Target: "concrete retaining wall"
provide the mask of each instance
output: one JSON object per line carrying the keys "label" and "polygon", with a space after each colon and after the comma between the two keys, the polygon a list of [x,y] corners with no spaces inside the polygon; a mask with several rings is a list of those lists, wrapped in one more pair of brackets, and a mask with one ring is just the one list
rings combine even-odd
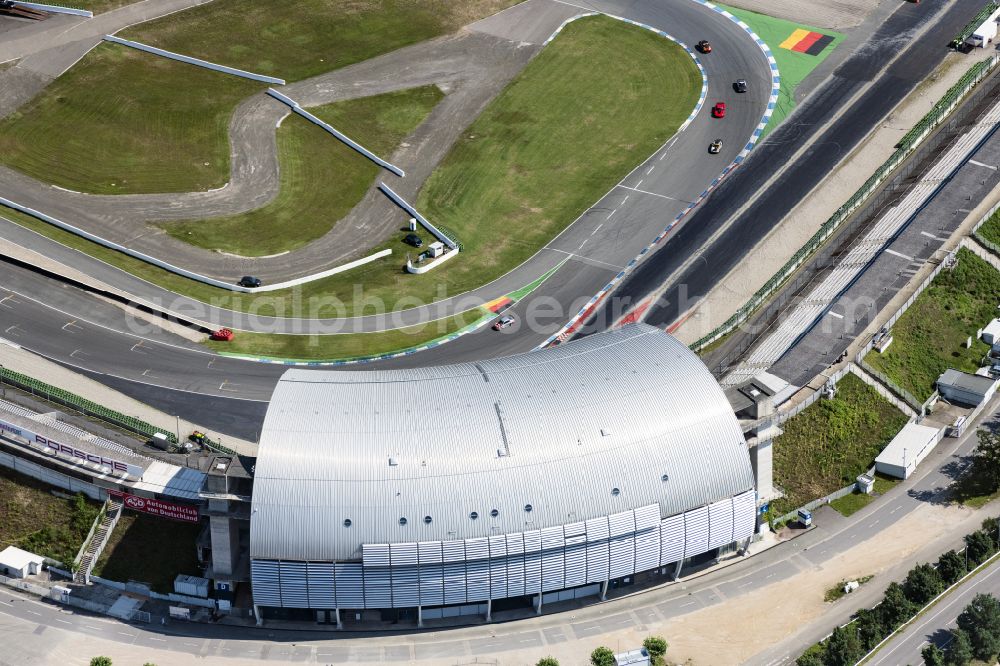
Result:
{"label": "concrete retaining wall", "polygon": [[31,9],[35,9],[53,13],[58,13],[93,18],[93,12],[87,10],[30,2],[16,2],[15,5]]}
{"label": "concrete retaining wall", "polygon": [[383,182],[380,182],[378,188],[400,207],[408,213],[439,240],[453,250],[458,248],[457,242],[449,237],[433,225],[414,208],[399,195]]}
{"label": "concrete retaining wall", "polygon": [[168,51],[133,41],[124,39],[111,35],[104,35],[103,40],[122,45],[152,54],[212,70],[219,72],[266,83],[284,85],[285,81],[279,78],[262,75],[226,66]]}

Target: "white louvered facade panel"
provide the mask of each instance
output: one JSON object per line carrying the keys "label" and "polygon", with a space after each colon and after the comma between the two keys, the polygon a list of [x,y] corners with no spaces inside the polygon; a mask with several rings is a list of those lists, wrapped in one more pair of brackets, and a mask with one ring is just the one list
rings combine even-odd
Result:
{"label": "white louvered facade panel", "polygon": [[445,564],[443,567],[444,577],[444,600],[445,604],[456,604],[465,603],[467,599],[466,594],[466,566],[464,562],[458,563]]}
{"label": "white louvered facade panel", "polygon": [[420,603],[425,606],[433,606],[444,605],[444,578],[442,565],[438,564],[425,564],[421,563],[419,570],[420,592]]}
{"label": "white louvered facade panel", "polygon": [[709,539],[708,548],[713,549],[731,543],[733,539],[733,508],[731,498],[726,499],[709,505]]}
{"label": "white louvered facade panel", "polygon": [[392,590],[391,569],[387,567],[364,567],[364,603],[366,608],[392,608]]}
{"label": "white louvered facade panel", "polygon": [[587,584],[587,547],[585,534],[567,538],[567,544],[565,548],[565,588],[573,587]]}
{"label": "white louvered facade panel", "polygon": [[253,596],[254,604],[265,606],[281,607],[280,584],[280,570],[278,562],[267,560],[253,560],[251,564],[253,583]]}
{"label": "white louvered facade panel", "polygon": [[490,599],[500,599],[508,597],[508,566],[506,557],[502,557],[489,560],[490,576]]}
{"label": "white louvered facade panel", "polygon": [[709,525],[708,510],[708,506],[684,513],[685,529],[685,559],[708,551]]}
{"label": "white louvered facade panel", "polygon": [[418,544],[414,542],[408,542],[406,543],[395,543],[390,545],[390,561],[392,567],[415,565],[418,563]]}
{"label": "white louvered facade panel", "polygon": [[524,559],[525,585],[525,594],[532,594],[539,593],[542,588],[542,556],[541,552],[530,552],[525,554]]}
{"label": "white louvered facade panel", "polygon": [[466,588],[467,600],[470,602],[485,601],[490,598],[490,565],[489,560],[480,559],[467,562],[466,569]]}
{"label": "white louvered facade panel", "polygon": [[465,541],[446,541],[441,543],[442,553],[442,561],[447,563],[452,562],[463,562],[466,560],[465,551]]}
{"label": "white louvered facade panel", "polygon": [[389,544],[364,544],[362,548],[363,557],[362,562],[365,567],[390,566],[390,549]]}
{"label": "white louvered facade panel", "polygon": [[660,565],[663,566],[684,560],[685,531],[683,514],[677,514],[661,521],[660,530],[661,550]]}
{"label": "white louvered facade panel", "polygon": [[414,607],[421,604],[420,597],[418,568],[415,564],[398,567],[392,567],[392,591],[393,607],[399,608]]}
{"label": "white louvered facade panel", "polygon": [[734,540],[740,541],[749,537],[753,534],[756,525],[756,492],[750,491],[733,498],[734,528]]}
{"label": "white louvered facade panel", "polygon": [[628,534],[610,538],[609,578],[617,578],[629,575],[635,572],[635,534]]}
{"label": "white louvered facade panel", "polygon": [[307,563],[308,587],[308,608],[325,609],[331,609],[336,608],[335,579],[335,565],[331,563]]}
{"label": "white louvered facade panel", "polygon": [[436,564],[442,562],[442,549],[441,542],[437,541],[431,542],[418,542],[418,561],[421,566],[428,564]]}
{"label": "white louvered facade panel", "polygon": [[635,571],[638,572],[654,569],[659,566],[660,554],[660,530],[658,525],[636,533],[635,539]]}
{"label": "white louvered facade panel", "polygon": [[344,564],[337,563],[335,567],[335,581],[337,597],[337,604],[338,608],[359,609],[365,608],[365,604],[363,580],[363,568],[361,564],[348,563]]}
{"label": "white louvered facade panel", "polygon": [[559,590],[564,588],[565,559],[564,548],[560,547],[555,549],[543,551],[542,556],[542,587],[543,591]]}
{"label": "white louvered facade panel", "polygon": [[465,539],[465,559],[468,561],[482,559],[488,559],[490,556],[490,550],[488,538]]}
{"label": "white louvered facade panel", "polygon": [[280,581],[282,606],[292,608],[309,608],[308,591],[307,565],[303,562],[280,562]]}

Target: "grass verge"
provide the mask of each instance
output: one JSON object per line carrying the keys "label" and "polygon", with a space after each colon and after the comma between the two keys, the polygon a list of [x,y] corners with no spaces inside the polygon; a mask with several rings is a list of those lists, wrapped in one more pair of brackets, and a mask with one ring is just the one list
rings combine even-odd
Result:
{"label": "grass verge", "polygon": [[[893,343],[884,353],[871,352],[864,358],[868,363],[922,401],[932,396],[936,380],[948,367],[967,372],[976,372],[989,347],[975,338],[977,330],[985,325],[995,316],[1000,292],[1000,272],[968,250],[963,248],[958,252],[958,264],[951,270],[943,270],[892,327]],[[972,348],[965,348],[965,341],[973,336]]]}
{"label": "grass verge", "polygon": [[[825,591],[824,598],[824,602],[833,602],[849,594],[843,590],[848,582],[847,580],[842,580],[834,586]],[[860,586],[873,579],[873,575],[866,575],[856,579]]]}
{"label": "grass verge", "polygon": [[900,480],[887,477],[880,475],[876,475],[872,494],[865,494],[855,491],[848,495],[830,502],[830,506],[846,517],[850,516],[866,506],[900,482]]}
{"label": "grass verge", "polygon": [[774,482],[784,490],[786,496],[772,503],[776,515],[781,515],[853,482],[857,476],[868,470],[876,456],[907,422],[906,416],[853,374],[848,374],[838,383],[836,396],[832,399],[821,399],[781,425],[784,432],[774,443]]}
{"label": "grass verge", "polygon": [[5,217],[172,291],[221,307],[271,316],[336,317],[363,315],[373,302],[384,304],[387,311],[432,302],[473,289],[504,274],[531,256],[675,132],[697,100],[701,78],[688,55],[675,45],[648,31],[601,16],[571,23],[491,105],[464,135],[426,185],[421,196],[429,218],[456,233],[466,248],[457,259],[425,275],[407,275],[402,268],[407,250],[399,238],[376,248],[393,247],[394,255],[292,290],[270,292],[266,297],[241,295],[191,281],[22,215],[5,211]]}
{"label": "grass verge", "polygon": [[78,494],[72,500],[54,496],[50,486],[27,476],[0,466],[0,550],[13,545],[28,551],[60,561],[67,567],[71,566],[74,559],[100,510],[100,504]]}
{"label": "grass verge", "polygon": [[341,0],[299,0],[294,3],[276,3],[257,0],[216,0],[210,3],[127,29],[119,36],[222,64],[295,81],[355,63],[451,32],[470,22],[515,4],[521,0],[420,0],[368,0],[364,2],[345,2]]}
{"label": "grass verge", "polygon": [[397,352],[429,342],[460,330],[495,314],[477,307],[452,317],[414,326],[389,330],[384,332],[329,335],[293,335],[240,332],[231,342],[207,341],[207,346],[218,352],[291,360],[340,361],[362,358]]}
{"label": "grass verge", "polygon": [[94,575],[111,580],[124,582],[135,580],[149,584],[154,591],[165,593],[173,591],[173,580],[179,574],[202,575],[197,559],[196,540],[201,527],[197,524],[190,524],[127,511],[121,517],[93,571]]}
{"label": "grass verge", "polygon": [[[777,63],[781,80],[778,100],[770,121],[763,132],[764,137],[782,122],[791,112],[795,105],[794,93],[798,85],[820,64],[832,53],[843,40],[845,35],[834,31],[806,26],[747,10],[725,6],[727,10],[750,26],[752,30],[768,44]],[[815,56],[790,50],[780,46],[797,28],[828,35],[834,38],[821,53]]]}
{"label": "grass verge", "polygon": [[263,88],[260,84],[107,43],[98,45],[82,61],[54,81],[43,92],[0,123],[0,161],[32,177],[67,189],[102,194],[123,194],[206,190],[224,185],[230,175],[228,127],[230,112],[239,100]]}
{"label": "grass verge", "polygon": [[950,493],[953,500],[972,509],[977,509],[1000,497],[1000,491],[993,488],[991,481],[982,474],[980,469],[974,463],[954,484]]}
{"label": "grass verge", "polygon": [[[379,172],[379,167],[314,124],[295,114],[289,114],[276,132],[280,166],[280,190],[278,196],[263,208],[237,215],[209,219],[165,223],[161,225],[171,236],[197,246],[247,256],[261,256],[293,250],[324,235],[361,200]],[[379,155],[389,157],[403,139],[421,123],[444,95],[433,85],[366,98],[335,103],[311,109],[313,113]]]}
{"label": "grass verge", "polygon": [[984,239],[996,245],[1000,246],[1000,210],[991,216],[980,228],[978,232]]}

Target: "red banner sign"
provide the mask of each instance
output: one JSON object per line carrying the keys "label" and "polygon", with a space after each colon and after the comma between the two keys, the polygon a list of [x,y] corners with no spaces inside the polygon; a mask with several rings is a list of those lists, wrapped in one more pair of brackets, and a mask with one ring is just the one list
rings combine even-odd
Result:
{"label": "red banner sign", "polygon": [[199,512],[197,507],[160,500],[141,497],[120,491],[108,490],[109,494],[121,498],[126,508],[149,514],[176,520],[195,523],[199,521]]}

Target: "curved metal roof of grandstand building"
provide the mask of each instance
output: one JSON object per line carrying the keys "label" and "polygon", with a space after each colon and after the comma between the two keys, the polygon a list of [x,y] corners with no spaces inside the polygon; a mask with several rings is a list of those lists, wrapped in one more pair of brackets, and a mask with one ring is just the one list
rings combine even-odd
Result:
{"label": "curved metal roof of grandstand building", "polygon": [[252,558],[323,561],[360,560],[362,544],[452,540],[512,533],[577,522],[656,503],[665,517],[752,489],[753,476],[741,429],[721,388],[696,355],[671,336],[646,325],[634,325],[550,349],[477,363],[394,371],[331,371],[287,370],[274,391],[262,431],[252,499],[251,548]]}

